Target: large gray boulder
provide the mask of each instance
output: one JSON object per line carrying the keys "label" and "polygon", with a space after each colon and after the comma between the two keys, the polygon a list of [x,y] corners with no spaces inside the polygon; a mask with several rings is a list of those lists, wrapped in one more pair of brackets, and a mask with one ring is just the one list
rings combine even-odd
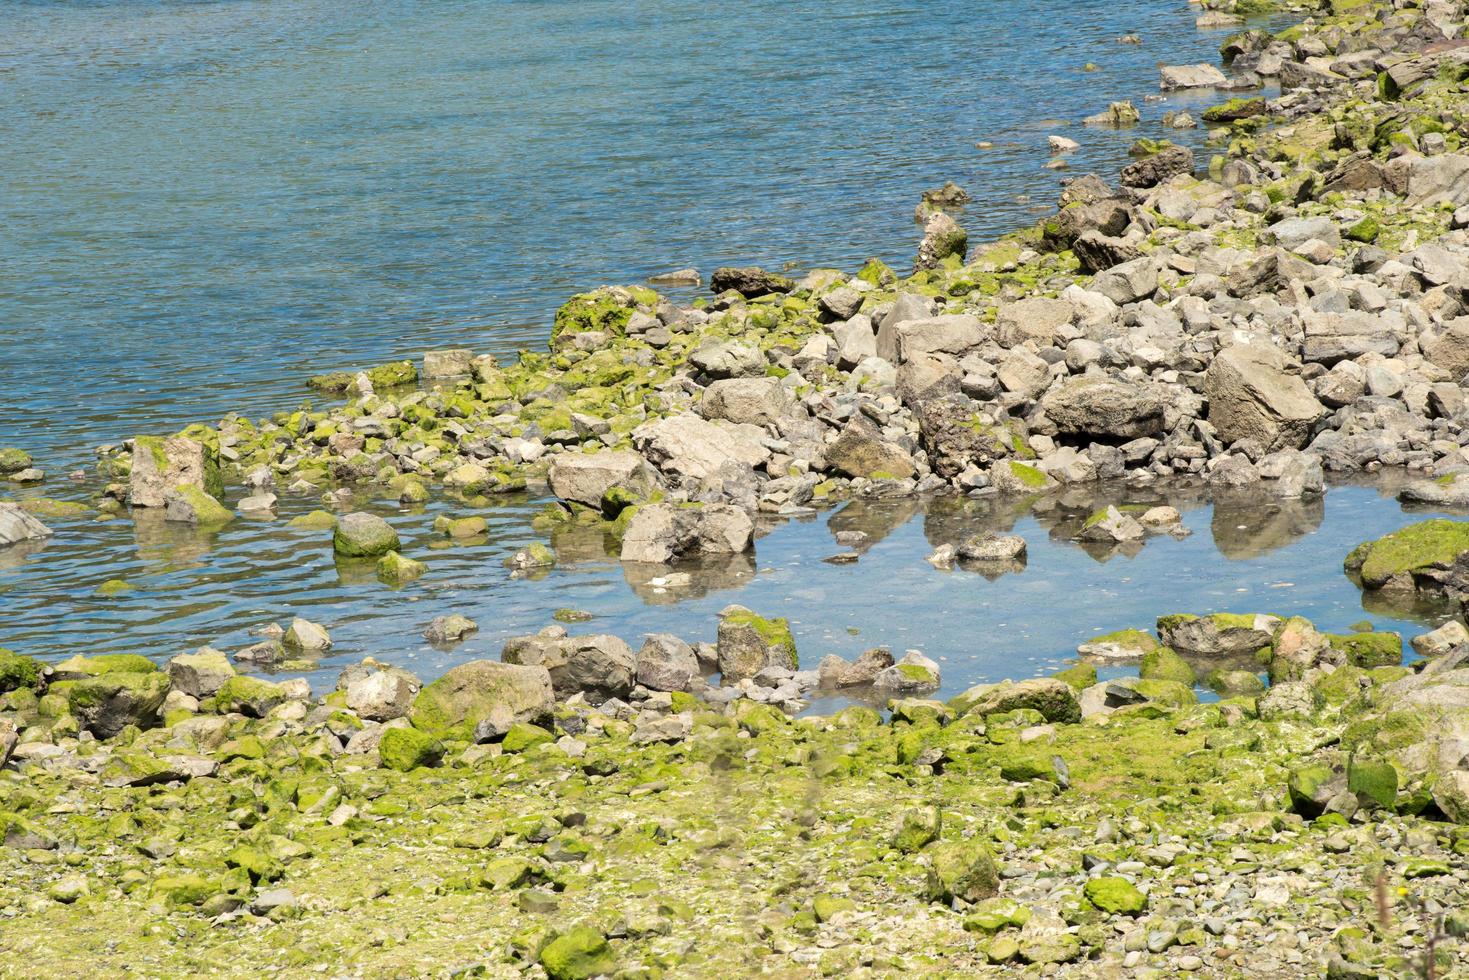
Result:
{"label": "large gray boulder", "polygon": [[1159,270],[1152,257],[1145,256],[1113,267],[1094,276],[1090,289],[1098,292],[1120,306],[1149,297],[1157,290],[1159,279]]}
{"label": "large gray boulder", "polygon": [[1216,355],[1206,374],[1205,394],[1209,401],[1208,419],[1224,442],[1232,444],[1243,439],[1253,439],[1268,451],[1302,448],[1309,440],[1312,428],[1325,411],[1302,379],[1291,371],[1292,363],[1280,350],[1262,345],[1242,344],[1226,348]]}
{"label": "large gray boulder", "polygon": [[548,475],[552,491],[558,498],[595,508],[600,507],[606,492],[614,488],[628,491],[640,497],[648,496],[658,487],[657,473],[642,456],[630,451],[603,451],[594,453],[562,453],[554,457]]}
{"label": "large gray boulder", "polygon": [[236,671],[223,652],[204,646],[194,653],[176,656],[169,661],[167,669],[172,689],[200,699],[214,695],[225,682],[236,675]]}
{"label": "large gray boulder", "polygon": [[634,444],[643,456],[664,471],[695,480],[711,478],[725,465],[732,462],[742,466],[759,467],[769,459],[771,452],[761,443],[758,430],[713,422],[692,414],[681,414],[641,425],[632,434]]}
{"label": "large gray boulder", "polygon": [[753,521],[743,509],[725,504],[708,504],[695,508],[681,507],[670,504],[652,504],[639,507],[625,529],[620,556],[623,561],[663,563],[704,554],[733,554],[749,550],[752,541]]}
{"label": "large gray boulder", "polygon": [[766,356],[757,347],[741,341],[729,340],[705,344],[689,355],[689,362],[706,375],[714,379],[753,377],[763,375],[767,366]]}
{"label": "large gray boulder", "polygon": [[395,530],[382,518],[363,512],[355,512],[344,516],[338,522],[334,531],[333,546],[336,554],[343,557],[381,557],[391,551],[401,551],[401,542]]}
{"label": "large gray boulder", "polygon": [[717,639],[718,666],[724,683],[728,685],[754,676],[767,667],[795,670],[799,666],[795,643],[786,619],[766,619],[743,607],[730,606],[721,611]]}
{"label": "large gray boulder", "polygon": [[636,679],[638,684],[655,691],[686,691],[699,673],[698,659],[691,646],[680,638],[671,634],[649,634],[636,656]]}
{"label": "large gray boulder", "polygon": [[1165,400],[1158,388],[1116,380],[1100,375],[1086,375],[1069,380],[1054,388],[1042,398],[1041,405],[1047,417],[1060,432],[1068,434],[1130,439],[1161,434],[1164,428]]}
{"label": "large gray boulder", "polygon": [[878,354],[895,363],[939,353],[960,356],[979,346],[988,338],[988,327],[979,317],[968,314],[952,314],[905,321],[884,327],[877,336]]}
{"label": "large gray boulder", "polygon": [[1469,317],[1461,317],[1447,323],[1441,331],[1422,340],[1422,348],[1427,359],[1436,366],[1448,372],[1454,380],[1462,382],[1469,377]]}
{"label": "large gray boulder", "polygon": [[783,385],[780,379],[771,377],[733,378],[714,381],[707,387],[699,405],[699,413],[708,419],[721,419],[738,424],[769,425],[791,412],[795,399],[790,390]]}
{"label": "large gray boulder", "polygon": [[996,338],[1001,345],[1011,347],[1030,341],[1040,345],[1050,345],[1055,342],[1057,331],[1071,322],[1074,312],[1072,304],[1067,300],[1042,297],[1033,297],[1002,305],[998,310],[996,324]]}
{"label": "large gray boulder", "polygon": [[1302,317],[1304,338],[1303,360],[1331,366],[1346,359],[1355,359],[1371,352],[1389,357],[1398,353],[1407,335],[1407,326],[1403,314],[1389,310],[1373,313],[1353,310],[1339,313],[1306,312]]}
{"label": "large gray boulder", "polygon": [[0,503],[0,547],[6,546],[24,541],[43,539],[52,535],[52,530],[15,503]]}

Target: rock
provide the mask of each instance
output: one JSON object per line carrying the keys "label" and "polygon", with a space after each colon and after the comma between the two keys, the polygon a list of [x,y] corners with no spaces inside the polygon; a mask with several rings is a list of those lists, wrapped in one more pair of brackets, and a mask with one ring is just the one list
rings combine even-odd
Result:
{"label": "rock", "polygon": [[614,974],[617,969],[617,961],[605,937],[595,929],[585,926],[577,926],[553,938],[540,949],[537,959],[550,980],[586,980],[593,977]]}
{"label": "rock", "polygon": [[334,532],[333,543],[334,552],[341,557],[379,557],[402,547],[396,531],[382,518],[363,512],[355,512],[343,516],[338,522]]}
{"label": "rock", "polygon": [[1100,113],[1084,118],[1083,123],[1089,125],[1100,125],[1116,127],[1122,127],[1134,125],[1140,121],[1140,114],[1131,101],[1111,102],[1107,109]]}
{"label": "rock", "polygon": [[0,548],[20,542],[43,539],[52,535],[52,530],[17,504],[0,501]]}
{"label": "rock", "polygon": [[595,508],[601,508],[609,490],[618,489],[640,499],[649,496],[658,488],[657,474],[643,457],[633,451],[603,451],[592,453],[561,453],[554,457],[547,476],[553,493],[559,498]]}
{"label": "rock", "polygon": [[760,349],[748,343],[734,340],[708,342],[689,355],[689,362],[711,379],[750,378],[764,375],[767,365],[766,357]]}
{"label": "rock", "polygon": [[700,414],[709,419],[723,419],[737,424],[770,425],[791,412],[795,402],[793,395],[777,377],[733,378],[714,381],[706,389],[699,406]]}
{"label": "rock", "polygon": [[963,692],[949,703],[958,715],[972,713],[983,715],[1012,711],[1023,708],[1037,710],[1047,722],[1073,723],[1081,719],[1080,709],[1074,689],[1063,681],[1055,678],[1035,678],[1015,683],[1007,681],[992,685],[981,685]]}
{"label": "rock", "polygon": [[987,533],[968,537],[958,548],[956,553],[959,560],[975,562],[1013,562],[1025,559],[1027,552],[1026,540],[1017,535],[1001,535]]}
{"label": "rock", "polygon": [[175,656],[168,662],[167,671],[172,689],[199,699],[213,696],[225,682],[236,675],[236,671],[223,652],[207,647],[203,647],[194,653]]}
{"label": "rock", "polygon": [[1151,634],[1135,629],[1131,629],[1097,636],[1077,647],[1078,655],[1106,660],[1127,659],[1135,659],[1158,647],[1158,643]]}
{"label": "rock", "polygon": [[18,733],[14,722],[8,718],[0,719],[0,769],[3,769],[10,759],[13,750],[18,740]]}
{"label": "rock", "polygon": [[379,758],[383,767],[403,772],[408,772],[418,768],[436,766],[445,754],[445,748],[439,739],[428,733],[411,728],[388,728],[383,734],[378,747]]}
{"label": "rock", "polygon": [[1064,299],[1053,299],[1042,297],[1033,297],[1000,306],[996,321],[996,340],[1005,347],[1012,347],[1028,342],[1043,346],[1055,343],[1058,330],[1070,324],[1075,311],[1071,303]]}
{"label": "rock", "polygon": [[767,667],[777,667],[794,670],[799,666],[795,642],[785,618],[766,619],[743,607],[730,605],[720,612],[717,643],[718,667],[724,684],[729,685],[754,676]]}
{"label": "rock", "polygon": [[134,439],[129,480],[129,503],[135,507],[166,507],[170,491],[178,492],[187,487],[212,497],[217,501],[223,496],[217,449],[211,444],[181,435],[165,439],[143,436]]}
{"label": "rock", "polygon": [[979,317],[965,313],[912,319],[896,322],[885,322],[876,337],[878,355],[898,364],[940,354],[961,355],[981,345],[987,337],[988,329]]}
{"label": "rock", "polygon": [[169,676],[154,669],[148,672],[127,671],[101,674],[75,681],[65,691],[70,710],[82,730],[90,732],[100,739],[113,738],[130,724],[144,729],[155,726],[160,720],[160,711],[169,688]]}
{"label": "rock", "polygon": [[1124,915],[1135,916],[1140,914],[1147,908],[1147,897],[1125,878],[1114,876],[1089,879],[1083,889],[1086,899],[1099,910],[1110,915]]}
{"label": "rock", "polygon": [[1407,328],[1401,313],[1386,310],[1376,313],[1352,310],[1334,313],[1307,312],[1302,315],[1304,338],[1301,354],[1306,361],[1330,366],[1346,359],[1355,359],[1367,354],[1395,355],[1400,349]]}
{"label": "rock", "polygon": [[1143,255],[1136,244],[1127,240],[1106,236],[1093,229],[1087,229],[1077,236],[1071,247],[1083,271],[1097,273],[1135,260]]}
{"label": "rock", "polygon": [[1288,373],[1292,363],[1277,349],[1257,345],[1238,344],[1224,349],[1216,355],[1206,374],[1204,390],[1209,401],[1208,420],[1215,428],[1220,439],[1229,444],[1250,438],[1269,451],[1286,448],[1299,449],[1305,445],[1324,409],[1298,375]]}
{"label": "rock", "polygon": [[884,691],[902,694],[926,692],[936,690],[941,686],[941,676],[938,664],[918,651],[910,650],[894,664],[879,671],[873,679],[873,686]]}
{"label": "rock", "polygon": [[638,508],[624,530],[620,556],[623,561],[654,563],[665,563],[706,554],[737,554],[751,549],[753,523],[745,510],[726,504],[705,504],[693,508],[669,504],[649,504]]}
{"label": "rock", "polygon": [[470,349],[443,349],[426,352],[423,357],[422,377],[429,380],[468,376],[471,372],[471,367],[476,355]]}
{"label": "rock", "polygon": [[642,454],[661,469],[694,480],[703,480],[714,476],[725,464],[732,463],[741,466],[760,467],[770,458],[770,452],[757,437],[738,427],[711,422],[692,414],[682,414],[647,423],[634,430],[632,436],[634,443]]}
{"label": "rock", "polygon": [[376,571],[378,579],[391,586],[399,586],[416,579],[426,573],[428,567],[422,562],[408,558],[395,551],[390,551],[377,562]]}
{"label": "rock", "polygon": [[834,442],[827,447],[825,453],[827,464],[839,473],[851,477],[904,479],[913,477],[917,471],[911,455],[897,444],[885,441],[877,427],[861,415],[854,415]]}
{"label": "rock", "polygon": [[7,476],[27,470],[32,468],[33,460],[30,454],[21,449],[13,447],[0,448],[0,475]]}
{"label": "rock", "polygon": [[223,526],[233,520],[235,515],[214,497],[195,487],[186,485],[165,490],[165,521],[211,527]]}
{"label": "rock", "polygon": [[1226,84],[1227,78],[1218,68],[1208,64],[1160,67],[1160,90],[1167,91],[1192,88],[1214,87]]}
{"label": "rock", "polygon": [[1160,617],[1157,624],[1158,634],[1163,644],[1181,654],[1193,657],[1250,657],[1260,648],[1271,646],[1274,629],[1281,621],[1275,616],[1218,613],[1202,617],[1186,614]]}
{"label": "rock", "polygon": [[630,647],[618,637],[608,634],[596,634],[570,638],[561,627],[552,627],[538,634],[511,638],[506,643],[501,655],[504,663],[526,666],[540,666],[547,670],[555,692],[564,697],[579,693],[603,700],[610,698],[626,698],[632,690],[636,668],[635,657]]}
{"label": "rock", "polygon": [[1410,525],[1379,539],[1359,545],[1344,561],[1344,570],[1358,578],[1364,589],[1403,593],[1418,591],[1461,599],[1469,596],[1469,522],[1435,519]]}
{"label": "rock", "polygon": [[684,712],[659,718],[641,720],[629,738],[631,744],[637,745],[678,743],[689,738],[693,731],[693,717],[691,712]]}
{"label": "rock", "polygon": [[1310,718],[1321,708],[1322,700],[1316,689],[1309,684],[1297,680],[1272,684],[1257,700],[1257,710],[1262,721],[1270,721],[1288,718]]}
{"label": "rock", "polygon": [[1452,620],[1429,632],[1413,637],[1410,642],[1415,652],[1424,657],[1432,659],[1446,655],[1457,648],[1469,643],[1469,631],[1459,620]]}
{"label": "rock", "polygon": [[1011,460],[1002,460],[995,463],[990,470],[990,482],[998,492],[1010,494],[1028,494],[1042,492],[1053,488],[1058,485],[1054,479],[1043,471],[1032,465]]}
{"label": "rock", "polygon": [[374,670],[351,681],[346,688],[346,704],[361,717],[373,721],[384,722],[407,716],[421,687],[417,679],[406,671],[393,668]]}
{"label": "rock", "polygon": [[446,645],[458,642],[479,628],[473,620],[458,614],[435,617],[424,631],[424,637],[431,643],[438,645]]}
{"label": "rock", "polygon": [[506,725],[521,722],[534,724],[550,720],[554,710],[554,694],[549,672],[543,666],[523,666],[480,660],[460,665],[424,687],[415,698],[409,717],[414,727],[441,737],[469,737],[479,723],[495,714],[509,719]]}
{"label": "rock", "polygon": [[929,860],[925,897],[934,902],[949,902],[956,899],[971,904],[998,895],[1001,874],[987,845],[973,838],[965,840],[943,841],[932,844],[923,851]]}
{"label": "rock", "polygon": [[850,663],[833,654],[823,658],[818,668],[819,683],[822,688],[839,688],[871,685],[882,671],[895,665],[890,648],[878,647],[865,650],[854,663]]}
{"label": "rock", "polygon": [[638,684],[655,691],[688,691],[699,672],[698,660],[691,646],[673,634],[650,634],[636,655],[636,680]]}
{"label": "rock", "polygon": [[1065,381],[1048,392],[1040,402],[1047,417],[1062,433],[1107,438],[1129,439],[1160,434],[1164,431],[1165,402],[1160,392],[1152,387],[1127,383],[1098,375],[1087,375]]}
{"label": "rock", "polygon": [[1469,378],[1469,317],[1460,317],[1446,324],[1442,330],[1433,336],[1424,338],[1422,344],[1424,354],[1431,363],[1448,372],[1453,380],[1462,382]]}
{"label": "rock", "polygon": [[732,267],[723,267],[715,270],[711,278],[711,287],[716,294],[730,290],[734,290],[749,298],[778,293],[787,293],[796,288],[796,282],[786,276],[769,272],[757,267],[736,268]]}
{"label": "rock", "polygon": [[692,267],[654,275],[649,277],[648,282],[655,284],[668,285],[695,286],[700,285],[701,277],[697,270]]}
{"label": "rock", "polygon": [[1119,543],[1142,540],[1146,536],[1146,531],[1138,520],[1131,515],[1118,510],[1115,506],[1110,505],[1088,516],[1076,538],[1083,541],[1110,543]]}
{"label": "rock", "polygon": [[1340,232],[1335,222],[1325,216],[1312,218],[1288,218],[1269,226],[1265,231],[1263,237],[1267,243],[1279,244],[1283,248],[1296,251],[1309,241],[1316,240],[1324,242],[1333,248],[1339,246],[1341,239]]}
{"label": "rock", "polygon": [[1150,188],[1166,182],[1177,176],[1194,174],[1194,157],[1192,151],[1183,146],[1167,145],[1157,151],[1130,164],[1121,171],[1120,182],[1126,188]]}
{"label": "rock", "polygon": [[1092,290],[1102,294],[1119,306],[1133,303],[1150,296],[1158,289],[1158,270],[1151,257],[1143,257],[1113,267],[1094,276],[1091,286]]}
{"label": "rock", "polygon": [[939,211],[927,219],[914,268],[919,271],[937,269],[949,256],[958,256],[962,261],[968,242],[967,232],[945,212]]}
{"label": "rock", "polygon": [[331,648],[332,642],[328,633],[324,627],[300,617],[295,617],[281,638],[282,644],[291,649],[307,653],[319,653]]}

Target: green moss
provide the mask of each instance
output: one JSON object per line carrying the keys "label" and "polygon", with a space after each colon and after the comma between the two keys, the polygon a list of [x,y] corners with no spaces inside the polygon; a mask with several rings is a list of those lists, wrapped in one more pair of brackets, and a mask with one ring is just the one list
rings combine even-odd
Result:
{"label": "green moss", "polygon": [[40,677],[41,663],[30,657],[15,653],[8,649],[0,648],[0,694],[20,689],[30,689],[35,687]]}
{"label": "green moss", "polygon": [[548,744],[554,740],[552,733],[541,727],[524,723],[516,723],[509,728],[502,742],[502,747],[505,752],[512,753],[524,752],[544,744]]}
{"label": "green moss", "polygon": [[602,289],[574,296],[559,308],[555,314],[551,337],[553,348],[562,334],[600,331],[616,337],[626,336],[626,328],[634,309],[633,305],[618,292],[608,289]]}
{"label": "green moss", "polygon": [[335,529],[337,525],[337,518],[329,512],[324,510],[314,510],[307,514],[297,516],[288,521],[288,526],[296,528],[311,530],[318,530]]}
{"label": "green moss", "polygon": [[427,570],[426,564],[403,556],[396,551],[390,551],[378,561],[376,568],[377,577],[386,584],[400,586],[421,577]]}
{"label": "green moss", "polygon": [[121,579],[110,579],[97,587],[95,594],[101,597],[112,597],[135,590],[135,586]]}
{"label": "green moss", "polygon": [[391,728],[385,731],[379,744],[379,758],[383,767],[404,772],[437,764],[444,754],[444,745],[432,735],[413,728]]}
{"label": "green moss", "polygon": [[1058,672],[1053,675],[1056,679],[1061,680],[1077,690],[1082,690],[1099,682],[1096,666],[1089,664],[1081,664]]}
{"label": "green moss", "polygon": [[736,626],[747,627],[755,631],[768,648],[779,648],[783,654],[782,658],[793,670],[799,663],[797,648],[787,618],[766,618],[748,610],[740,610],[726,614],[723,618],[723,622]]}
{"label": "green moss", "polygon": [[[1157,648],[1159,644],[1152,634],[1139,629],[1125,629],[1109,633],[1093,636],[1086,641],[1087,644],[1103,645],[1113,645],[1142,654]],[[1163,617],[1169,621],[1168,629],[1174,625],[1173,621],[1191,617]],[[1159,619],[1159,629],[1165,628],[1163,619]]]}
{"label": "green moss", "polygon": [[1143,655],[1139,673],[1142,679],[1174,681],[1191,687],[1196,680],[1195,671],[1185,660],[1172,650],[1166,647],[1157,647]]}
{"label": "green moss", "polygon": [[1146,909],[1147,897],[1125,878],[1110,876],[1087,880],[1083,889],[1086,899],[1099,910],[1105,913],[1115,915],[1138,915]]}
{"label": "green moss", "polygon": [[1374,632],[1349,634],[1326,634],[1326,639],[1332,648],[1343,653],[1349,665],[1364,668],[1401,665],[1403,656],[1402,638],[1398,633],[1388,631]]}
{"label": "green moss", "polygon": [[1040,470],[1032,466],[1011,460],[1008,465],[1013,475],[1023,484],[1028,487],[1038,489],[1043,488],[1047,485],[1048,477]]}
{"label": "green moss", "polygon": [[1418,573],[1435,566],[1446,566],[1469,549],[1469,522],[1444,519],[1433,519],[1414,524],[1379,539],[1359,546],[1347,557],[1344,566],[1348,573],[1358,575],[1366,588],[1382,588],[1390,585],[1407,587],[1413,584],[1413,577]]}
{"label": "green moss", "polygon": [[1346,230],[1345,237],[1351,240],[1366,243],[1370,243],[1376,241],[1382,229],[1376,219],[1369,215],[1354,224]]}
{"label": "green moss", "polygon": [[215,527],[231,522],[235,516],[233,512],[222,506],[215,497],[192,485],[185,484],[175,487],[175,492],[183,499],[197,524],[201,526]]}
{"label": "green moss", "polygon": [[551,980],[584,980],[599,975],[614,973],[618,964],[605,937],[595,929],[585,926],[578,926],[554,938],[541,949],[538,960]]}

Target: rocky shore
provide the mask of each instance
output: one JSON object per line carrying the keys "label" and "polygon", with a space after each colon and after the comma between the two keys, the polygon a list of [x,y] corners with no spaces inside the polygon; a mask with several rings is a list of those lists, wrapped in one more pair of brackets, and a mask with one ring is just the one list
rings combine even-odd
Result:
{"label": "rocky shore", "polygon": [[[722,611],[714,643],[581,632],[574,616],[431,680],[371,659],[344,669],[330,693],[254,675],[330,648],[330,631],[300,617],[232,655],[208,648],[158,664],[143,655],[78,656],[54,665],[0,650],[0,972],[17,975],[658,976],[756,975],[1469,976],[1469,629],[1469,521],[1415,523],[1343,556],[1343,571],[1377,602],[1437,610],[1438,627],[1410,640],[1386,632],[1325,633],[1287,609],[1169,616],[1089,640],[1060,675],[983,685],[939,702],[940,665],[919,651],[870,650],[853,661],[799,650],[786,622],[736,605]],[[491,495],[536,488],[553,497],[508,567],[519,576],[557,563],[556,538],[579,528],[623,561],[676,581],[681,561],[748,555],[764,525],[848,499],[935,495],[1026,498],[1102,481],[1289,499],[1320,497],[1332,475],[1405,469],[1404,503],[1469,508],[1469,55],[1463,2],[1334,0],[1279,35],[1249,28],[1227,37],[1215,66],[1165,66],[1160,89],[1215,87],[1227,100],[1202,114],[1215,155],[1142,139],[1116,181],[1089,174],[1066,183],[1054,215],[997,243],[970,244],[957,187],[925,195],[914,269],[813,270],[799,279],[752,267],[714,270],[711,297],[680,305],[644,286],[605,287],[574,297],[556,313],[549,349],[507,363],[463,349],[310,381],[329,403],[254,421],[238,416],[100,449],[102,516],[144,510],[206,528],[275,509],[280,494],[320,497],[323,509],[295,521],[346,563],[400,586],[431,567],[355,500],[448,498],[463,512],[433,526],[449,538],[480,534]],[[1175,509],[1107,506],[1074,530],[1088,546],[1118,547],[1182,529]],[[1023,537],[990,535],[940,544],[930,560],[1000,574],[1025,562]],[[35,497],[0,505],[0,547],[25,547],[66,504]],[[47,478],[25,452],[0,449],[0,477],[31,485]],[[449,646],[478,628],[462,615],[427,624],[429,641]],[[832,716],[797,717],[818,693],[852,700]],[[1087,122],[1126,127],[1140,110],[1119,102]],[[1205,10],[1211,27],[1274,5]],[[1121,663],[1137,673],[1100,681],[1096,667]]]}

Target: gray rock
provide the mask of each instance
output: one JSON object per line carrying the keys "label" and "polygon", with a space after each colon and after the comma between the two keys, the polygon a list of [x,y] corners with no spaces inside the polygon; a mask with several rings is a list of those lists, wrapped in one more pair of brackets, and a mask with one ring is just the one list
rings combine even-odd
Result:
{"label": "gray rock", "polygon": [[344,516],[338,521],[334,534],[333,543],[335,554],[345,557],[380,557],[391,551],[400,551],[401,543],[396,531],[382,518],[363,512],[355,512]]}
{"label": "gray rock", "polygon": [[884,440],[876,426],[860,415],[855,415],[846,425],[836,440],[826,447],[825,457],[828,466],[845,476],[870,478],[877,474],[885,474],[898,478],[910,478],[918,472],[911,455],[899,445]]}
{"label": "gray rock", "polygon": [[700,414],[709,419],[723,419],[737,424],[770,425],[791,412],[796,400],[792,393],[777,377],[731,378],[712,382],[705,391],[699,406]]}
{"label": "gray rock", "polygon": [[425,352],[423,358],[423,377],[430,380],[468,376],[475,358],[474,351],[466,349],[444,349]]}
{"label": "gray rock", "polygon": [[936,690],[942,685],[939,665],[918,651],[909,649],[895,664],[878,672],[873,680],[873,686],[887,692],[900,694],[921,693]]}
{"label": "gray rock", "polygon": [[1102,294],[1119,306],[1137,302],[1152,295],[1158,288],[1158,269],[1151,257],[1143,257],[1113,267],[1095,276],[1091,285],[1091,289]]}
{"label": "gray rock", "polygon": [[1055,343],[1057,331],[1071,322],[1074,312],[1072,304],[1064,299],[1053,299],[1042,297],[1033,297],[1002,305],[998,310],[996,322],[996,338],[1001,345],[1011,347],[1028,342],[1043,346]]}
{"label": "gray rock", "polygon": [[560,627],[552,627],[532,636],[515,637],[508,639],[502,652],[502,661],[507,664],[545,667],[557,694],[564,697],[579,693],[598,698],[626,698],[632,691],[636,666],[635,657],[630,647],[618,637],[608,634],[569,637]]}
{"label": "gray rock", "polygon": [[777,293],[788,293],[796,287],[796,282],[787,276],[767,271],[758,267],[721,267],[714,270],[711,279],[711,287],[716,294],[732,289],[750,298]]}
{"label": "gray rock", "polygon": [[51,536],[53,531],[32,515],[26,512],[17,504],[0,502],[0,548],[24,541],[39,540]]}
{"label": "gray rock", "polygon": [[763,376],[768,363],[765,356],[757,347],[741,341],[728,340],[710,343],[700,347],[689,356],[689,362],[706,375],[715,379]]}
{"label": "gray rock", "polygon": [[404,670],[390,668],[372,670],[348,683],[345,691],[347,706],[361,717],[372,721],[385,722],[408,715],[421,684],[416,677]]}
{"label": "gray rock", "polygon": [[643,457],[631,451],[601,451],[593,453],[560,453],[553,458],[548,475],[552,491],[559,498],[599,509],[607,491],[616,488],[645,498],[658,488],[657,474]]}
{"label": "gray rock", "polygon": [[457,642],[478,629],[477,625],[473,620],[458,614],[451,614],[434,618],[422,634],[429,642],[438,645],[446,645]]}
{"label": "gray rock", "polygon": [[1252,655],[1258,650],[1271,644],[1274,629],[1281,622],[1277,617],[1265,615],[1236,616],[1223,614],[1199,617],[1163,617],[1158,622],[1158,634],[1164,645],[1185,656],[1212,657],[1243,657]]}
{"label": "gray rock", "polygon": [[129,481],[129,501],[132,506],[153,508],[166,506],[170,492],[184,485],[216,496],[221,491],[216,450],[183,435],[164,439],[140,437],[134,440]]}
{"label": "gray rock", "polygon": [[965,561],[984,562],[1012,562],[1024,558],[1028,552],[1025,540],[1017,535],[1000,535],[988,533],[969,537],[958,546],[956,553],[958,558]]}
{"label": "gray rock", "polygon": [[1115,506],[1109,505],[1088,519],[1076,537],[1083,541],[1119,543],[1141,540],[1146,537],[1146,530],[1136,518],[1120,511]]}
{"label": "gray rock", "polygon": [[680,638],[671,634],[649,634],[636,656],[636,679],[638,684],[655,691],[688,691],[699,672],[699,664],[693,648]]}
{"label": "gray rock", "polygon": [[744,466],[758,467],[764,464],[772,454],[751,431],[727,424],[718,424],[691,414],[682,414],[646,423],[632,432],[633,443],[644,456],[661,469],[695,480],[702,480],[714,476],[722,467],[731,462]]}
{"label": "gray rock", "polygon": [[1165,400],[1155,386],[1133,384],[1097,375],[1086,375],[1066,381],[1049,391],[1040,402],[1048,419],[1063,433],[1108,438],[1128,439],[1161,434],[1164,429]]}
{"label": "gray rock", "polygon": [[1309,439],[1314,425],[1324,412],[1323,408],[1299,376],[1288,372],[1292,362],[1274,347],[1239,344],[1225,349],[1216,355],[1206,374],[1204,391],[1209,400],[1208,420],[1215,428],[1220,439],[1229,444],[1250,438],[1269,450],[1303,447]]}
{"label": "gray rock", "polygon": [[168,662],[167,669],[172,690],[181,692],[197,699],[207,698],[215,694],[224,682],[237,674],[224,652],[203,646],[196,653],[177,655]]}
{"label": "gray rock", "polygon": [[1189,65],[1160,67],[1160,90],[1167,91],[1192,88],[1215,87],[1224,84],[1228,78],[1215,66],[1207,64]]}
{"label": "gray rock", "polygon": [[894,659],[888,647],[876,647],[864,651],[855,662],[848,662],[834,654],[823,658],[818,667],[819,685],[824,688],[839,688],[871,685],[882,671],[894,665]]}
{"label": "gray rock", "polygon": [[784,620],[767,620],[756,616],[744,607],[730,606],[721,611],[717,639],[718,667],[724,684],[728,685],[756,675],[769,666],[794,670],[799,667],[794,642]]}
{"label": "gray rock", "polygon": [[707,504],[694,508],[665,504],[651,504],[639,507],[624,531],[620,557],[622,561],[664,563],[704,554],[734,554],[750,550],[754,524],[745,510],[726,504]]}

